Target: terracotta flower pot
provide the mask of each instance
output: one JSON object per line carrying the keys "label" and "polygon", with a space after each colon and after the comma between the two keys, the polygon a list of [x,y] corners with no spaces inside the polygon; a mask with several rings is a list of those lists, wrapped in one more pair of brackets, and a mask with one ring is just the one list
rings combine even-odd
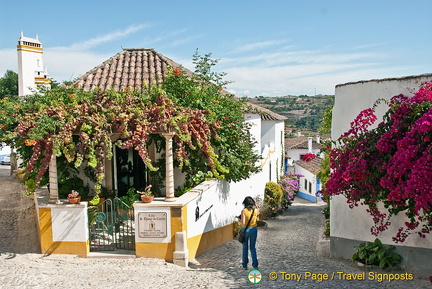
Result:
{"label": "terracotta flower pot", "polygon": [[77,204],[80,203],[81,199],[81,197],[77,197],[79,198],[69,198],[67,199],[69,203],[73,204]]}
{"label": "terracotta flower pot", "polygon": [[147,196],[141,195],[141,201],[145,203],[151,203],[153,201],[154,197],[154,195],[151,195]]}

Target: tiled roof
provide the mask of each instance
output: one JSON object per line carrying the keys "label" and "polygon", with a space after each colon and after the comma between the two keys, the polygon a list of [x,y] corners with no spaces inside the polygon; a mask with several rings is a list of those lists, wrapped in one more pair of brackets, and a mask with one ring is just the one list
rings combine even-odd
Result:
{"label": "tiled roof", "polygon": [[254,113],[258,113],[261,117],[262,120],[283,120],[287,119],[286,117],[271,111],[268,109],[249,102],[245,105],[250,106],[245,110],[248,112]]}
{"label": "tiled roof", "polygon": [[[125,88],[133,90],[140,90],[144,85],[149,87],[155,83],[159,85],[164,81],[167,75],[169,67],[176,68],[180,68],[184,72],[192,75],[193,73],[172,60],[152,49],[140,48],[142,49],[125,49],[102,63],[86,73],[75,81],[75,85],[85,91],[91,91],[97,88],[103,91],[112,89],[117,92]],[[248,103],[247,111],[255,112],[260,114],[262,120],[285,120],[286,118],[267,109],[251,103]]]}
{"label": "tiled roof", "polygon": [[308,162],[301,160],[296,161],[296,164],[301,167],[311,172],[315,175],[318,173],[321,167],[321,164],[322,160],[320,157],[316,157]]}
{"label": "tiled roof", "polygon": [[[299,136],[301,137],[286,138],[285,141],[285,152],[286,150],[295,149],[308,149],[308,137],[304,136]],[[320,148],[322,144],[316,142],[316,138],[312,138],[312,149],[320,149]]]}
{"label": "tiled roof", "polygon": [[133,90],[140,90],[145,85],[149,87],[155,83],[160,85],[166,77],[169,67],[175,68],[179,68],[188,73],[192,73],[177,63],[152,49],[126,49],[113,56],[77,79],[75,83],[78,87],[86,91],[91,91],[97,88],[103,90],[108,90],[112,88],[117,92],[125,88],[129,88]]}

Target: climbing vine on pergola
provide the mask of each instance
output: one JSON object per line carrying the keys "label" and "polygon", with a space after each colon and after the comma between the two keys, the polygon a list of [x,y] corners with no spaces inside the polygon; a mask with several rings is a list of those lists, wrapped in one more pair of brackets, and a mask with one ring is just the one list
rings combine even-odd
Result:
{"label": "climbing vine on pergola", "polygon": [[[257,171],[256,162],[259,158],[252,150],[254,144],[245,125],[243,116],[244,102],[222,91],[223,82],[218,82],[220,75],[214,74],[218,80],[214,83],[208,77],[208,71],[204,71],[205,78],[187,75],[178,69],[173,69],[166,81],[166,86],[149,88],[145,87],[139,91],[131,91],[126,88],[120,92],[108,91],[85,92],[74,87],[56,87],[50,90],[24,97],[4,98],[0,101],[1,114],[0,119],[0,136],[2,141],[17,148],[23,161],[25,173],[24,179],[31,190],[39,186],[42,178],[47,172],[52,155],[65,157],[67,161],[77,167],[85,165],[94,169],[96,176],[96,191],[99,192],[105,173],[105,162],[112,157],[113,142],[122,149],[135,148],[149,170],[157,170],[149,156],[148,145],[152,135],[168,132],[174,132],[174,156],[178,166],[190,177],[200,172],[218,178],[238,181]],[[208,54],[205,59],[197,60],[201,63],[209,61]],[[215,62],[204,68],[209,69]]]}

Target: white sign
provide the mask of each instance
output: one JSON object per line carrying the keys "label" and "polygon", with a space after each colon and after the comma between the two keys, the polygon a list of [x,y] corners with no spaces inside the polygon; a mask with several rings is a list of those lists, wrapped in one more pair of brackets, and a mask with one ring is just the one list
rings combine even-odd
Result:
{"label": "white sign", "polygon": [[167,238],[167,228],[168,214],[165,212],[138,212],[138,232],[140,238]]}

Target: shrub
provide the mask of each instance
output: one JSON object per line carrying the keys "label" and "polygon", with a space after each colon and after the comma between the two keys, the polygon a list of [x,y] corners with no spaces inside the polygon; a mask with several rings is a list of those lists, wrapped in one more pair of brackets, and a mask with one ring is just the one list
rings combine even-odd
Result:
{"label": "shrub", "polygon": [[288,172],[279,180],[278,184],[279,184],[281,188],[282,188],[284,196],[282,202],[282,206],[285,207],[291,205],[300,187],[299,178],[304,176],[300,174],[295,174]]}
{"label": "shrub", "polygon": [[279,212],[282,209],[283,191],[280,185],[274,182],[268,182],[266,183],[265,192],[265,197],[264,202],[268,204],[270,207],[272,212],[275,213]]}

